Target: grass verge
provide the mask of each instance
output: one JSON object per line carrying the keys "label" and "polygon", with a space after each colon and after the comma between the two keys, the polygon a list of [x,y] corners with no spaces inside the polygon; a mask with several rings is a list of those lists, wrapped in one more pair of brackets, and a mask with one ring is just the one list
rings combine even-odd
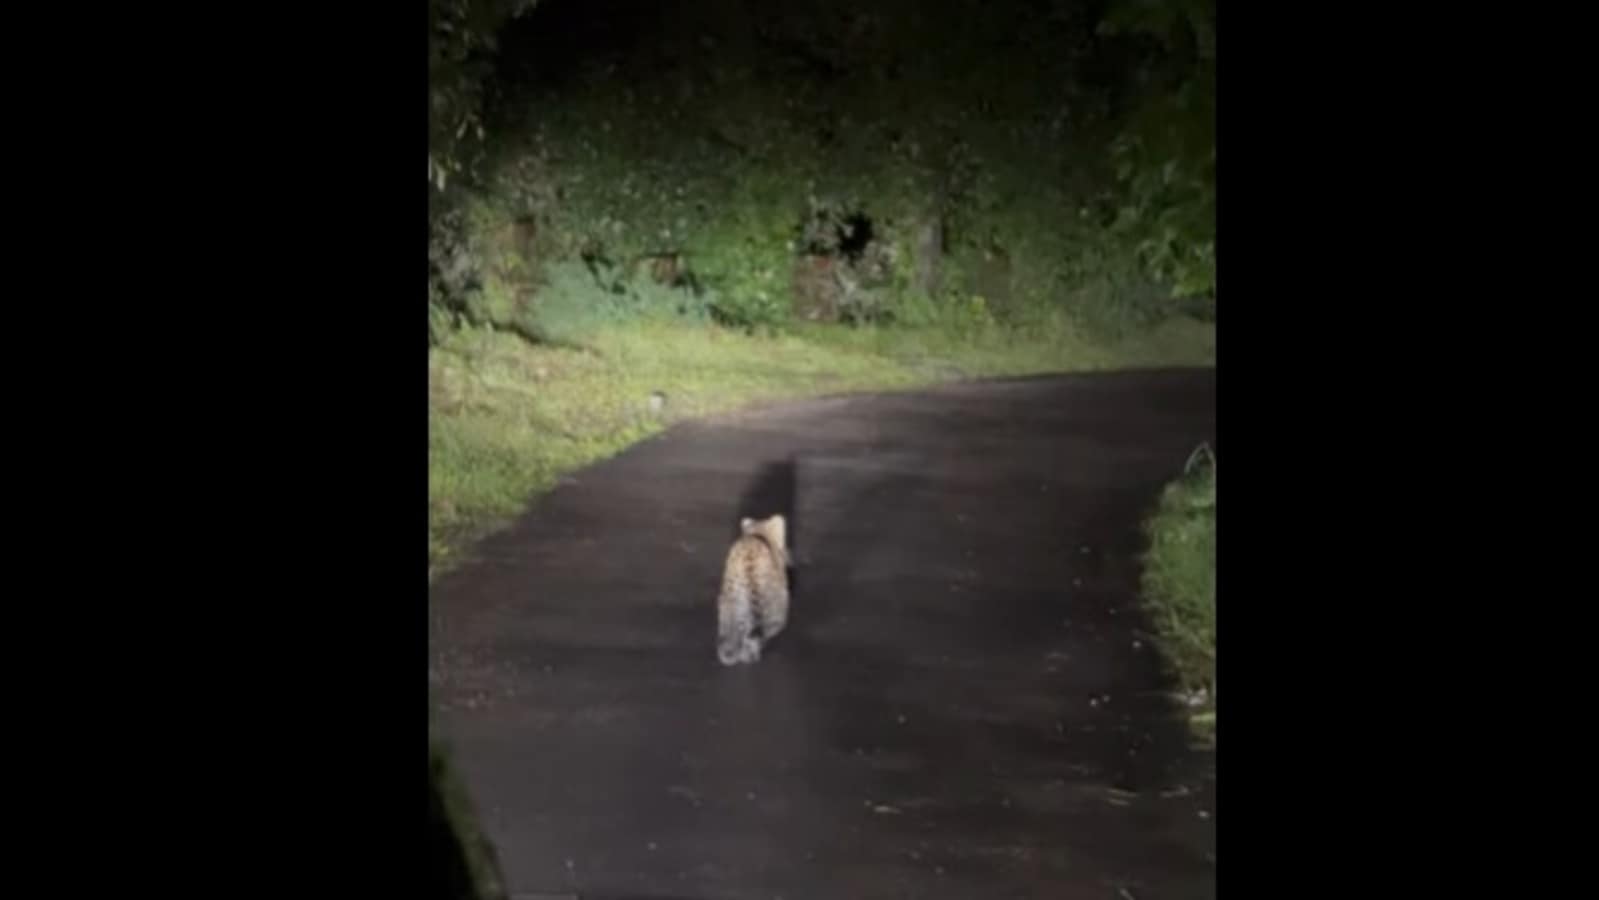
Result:
{"label": "grass verge", "polygon": [[1156,632],[1156,640],[1194,708],[1190,720],[1197,734],[1210,741],[1215,738],[1216,574],[1216,472],[1212,456],[1205,465],[1194,468],[1166,487],[1156,510],[1144,526],[1149,542],[1142,575],[1142,595]]}
{"label": "grass verge", "polygon": [[[505,332],[470,329],[450,335],[430,356],[429,492],[429,578],[459,562],[465,548],[512,517],[568,473],[610,456],[680,420],[770,401],[863,390],[905,389],[963,378],[1164,365],[1206,365],[1214,363],[1214,327],[1189,320],[1173,320],[1156,329],[1110,345],[1090,340],[1063,319],[1024,332],[994,328],[974,334],[938,329],[811,327],[776,336],[751,336],[710,326],[643,321],[614,324],[591,334],[582,349],[533,345]],[[665,394],[664,406],[652,410],[651,394]]]}

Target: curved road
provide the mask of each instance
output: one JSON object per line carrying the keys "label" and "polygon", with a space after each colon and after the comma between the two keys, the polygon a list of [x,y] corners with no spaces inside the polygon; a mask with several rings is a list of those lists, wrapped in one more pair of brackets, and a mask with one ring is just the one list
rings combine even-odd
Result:
{"label": "curved road", "polygon": [[[1214,440],[1213,369],[1066,376],[968,384],[910,394],[829,398],[686,424],[567,480],[514,527],[481,546],[480,559],[433,584],[430,676],[460,769],[515,896],[603,898],[1114,898],[1214,897],[1213,759],[1187,741],[1137,607],[1139,522],[1199,441]],[[791,623],[757,666],[723,669],[714,660],[714,602],[723,557],[740,516],[788,512],[796,566]]]}

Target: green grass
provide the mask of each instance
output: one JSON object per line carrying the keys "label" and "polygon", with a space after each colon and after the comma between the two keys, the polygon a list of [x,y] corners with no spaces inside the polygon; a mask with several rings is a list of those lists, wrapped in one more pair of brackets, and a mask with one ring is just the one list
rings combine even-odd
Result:
{"label": "green grass", "polygon": [[[430,354],[430,577],[459,562],[470,543],[502,525],[568,473],[611,456],[681,420],[765,402],[863,390],[906,389],[962,378],[1155,365],[1213,364],[1214,328],[1182,319],[1116,344],[1099,344],[1079,334],[1065,318],[1020,332],[994,328],[963,336],[950,329],[804,327],[779,336],[753,336],[705,325],[650,321],[619,322],[597,329],[585,337],[586,349],[535,346],[504,332],[472,329],[454,333]],[[653,391],[666,393],[666,404],[658,414],[649,409]]]}
{"label": "green grass", "polygon": [[1213,461],[1195,469],[1165,487],[1157,509],[1145,525],[1149,545],[1144,562],[1142,593],[1154,626],[1157,641],[1187,695],[1202,698],[1191,719],[1201,735],[1214,738],[1216,627],[1216,474]]}

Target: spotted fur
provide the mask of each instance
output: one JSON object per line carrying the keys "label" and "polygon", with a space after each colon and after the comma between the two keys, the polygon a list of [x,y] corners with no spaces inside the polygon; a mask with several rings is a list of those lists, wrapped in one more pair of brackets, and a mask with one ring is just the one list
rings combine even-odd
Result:
{"label": "spotted fur", "polygon": [[776,515],[760,520],[743,518],[740,531],[727,556],[718,603],[717,658],[725,666],[758,662],[764,646],[786,627],[789,607],[788,567],[793,564],[786,543],[786,523],[783,516]]}

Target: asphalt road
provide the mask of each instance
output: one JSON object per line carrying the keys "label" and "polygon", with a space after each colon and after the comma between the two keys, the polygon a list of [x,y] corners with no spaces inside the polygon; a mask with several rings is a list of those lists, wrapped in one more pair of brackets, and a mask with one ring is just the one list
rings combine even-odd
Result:
{"label": "asphalt road", "polygon": [[[828,398],[683,425],[568,480],[515,526],[482,545],[478,558],[433,585],[430,677],[454,753],[513,893],[590,898],[1185,898],[1214,897],[1214,758],[1190,743],[1137,606],[1139,522],[1199,442],[1214,440],[1215,373],[1209,369],[1072,376],[969,384],[910,394]],[[723,558],[740,516],[787,513],[796,565],[791,622],[756,666],[726,669],[716,663],[714,602]]]}

